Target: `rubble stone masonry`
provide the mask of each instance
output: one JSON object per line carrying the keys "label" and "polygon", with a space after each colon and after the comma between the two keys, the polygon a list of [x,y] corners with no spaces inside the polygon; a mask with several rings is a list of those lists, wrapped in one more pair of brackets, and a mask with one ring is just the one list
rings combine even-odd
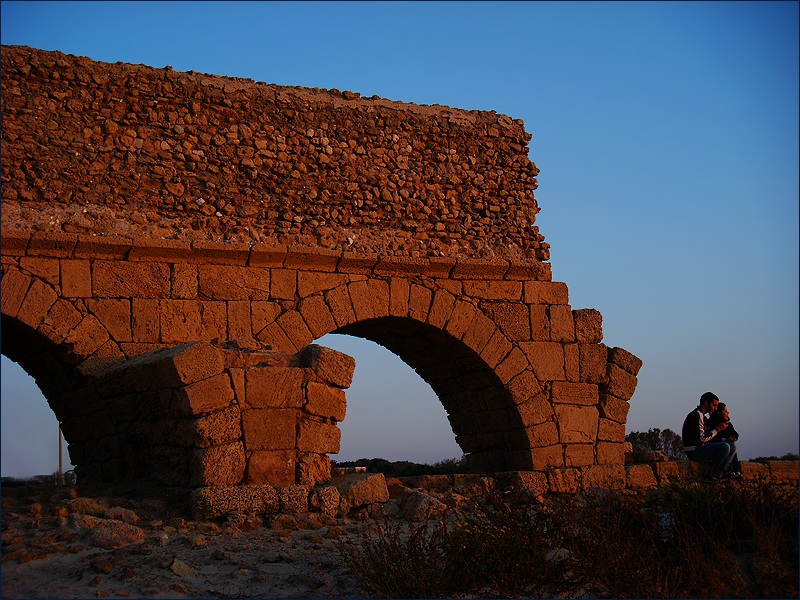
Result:
{"label": "rubble stone masonry", "polygon": [[[628,351],[603,345],[602,316],[596,309],[572,309],[566,284],[552,281],[548,248],[535,226],[535,167],[526,156],[529,137],[520,122],[492,113],[410,105],[342,92],[280,87],[236,79],[123,64],[110,65],[59,53],[2,47],[2,351],[34,377],[64,428],[72,459],[88,480],[138,478],[202,486],[303,484],[326,478],[327,454],[338,451],[338,423],[346,413],[344,391],[350,384],[349,358],[312,344],[328,332],[369,338],[398,355],[430,385],[445,408],[454,433],[474,472],[585,469],[601,484],[616,485],[625,454],[625,424],[641,361]],[[571,486],[567,475],[550,486]],[[328,358],[314,361],[308,355],[320,352]]]}

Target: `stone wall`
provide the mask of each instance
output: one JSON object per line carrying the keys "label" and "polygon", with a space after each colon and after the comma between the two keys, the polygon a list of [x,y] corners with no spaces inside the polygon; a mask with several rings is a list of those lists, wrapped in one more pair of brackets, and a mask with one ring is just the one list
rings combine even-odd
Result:
{"label": "stone wall", "polygon": [[69,450],[80,483],[129,482],[149,482],[178,488],[265,484],[281,487],[297,484],[312,486],[330,479],[330,460],[326,454],[339,452],[340,432],[336,424],[345,417],[345,389],[350,385],[355,364],[351,357],[313,344],[294,355],[272,352],[253,340],[220,343],[191,343],[143,354],[95,377],[88,386],[57,396],[51,401],[59,413],[72,415],[60,425],[70,443]]}
{"label": "stone wall", "polygon": [[408,104],[360,96],[356,93],[269,85],[248,80],[118,63],[110,65],[81,57],[14,46],[2,46],[2,186],[3,228],[172,239],[199,239],[250,243],[265,241],[404,256],[503,257],[548,260],[550,251],[534,223],[538,209],[534,194],[538,169],[527,157],[529,136],[521,122],[497,113]]}

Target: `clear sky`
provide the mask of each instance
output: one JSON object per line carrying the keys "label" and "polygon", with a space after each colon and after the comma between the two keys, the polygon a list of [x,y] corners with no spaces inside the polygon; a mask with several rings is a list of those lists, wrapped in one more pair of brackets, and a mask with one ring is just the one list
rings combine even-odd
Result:
{"label": "clear sky", "polygon": [[[707,2],[53,2],[2,2],[2,43],[59,51],[107,62],[121,62],[248,78],[274,84],[348,90],[398,101],[496,111],[524,121],[531,138],[529,155],[541,170],[536,196],[541,208],[537,223],[551,248],[553,279],[568,284],[572,308],[596,308],[604,315],[604,344],[626,348],[644,361],[628,418],[628,432],[667,427],[679,433],[683,418],[709,389],[729,405],[743,459],[798,451],[798,61],[798,2]],[[430,463],[461,456],[442,408],[431,389],[397,358],[375,344],[344,336],[327,336],[319,342],[351,354],[358,360],[337,460],[378,457]],[[45,400],[28,390],[17,366],[2,358],[2,474],[15,476],[54,472],[57,466],[57,423]]]}

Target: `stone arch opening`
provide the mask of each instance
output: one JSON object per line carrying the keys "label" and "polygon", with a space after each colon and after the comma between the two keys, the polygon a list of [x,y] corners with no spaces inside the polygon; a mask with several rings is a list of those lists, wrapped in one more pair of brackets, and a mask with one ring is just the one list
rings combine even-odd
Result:
{"label": "stone arch opening", "polygon": [[352,383],[346,391],[346,418],[338,424],[341,433],[340,453],[329,457],[338,463],[367,458],[381,458],[391,461],[407,461],[426,464],[462,457],[463,451],[458,445],[444,409],[432,388],[408,365],[388,349],[370,340],[343,334],[325,334],[314,343],[348,355],[356,361]]}
{"label": "stone arch opening", "polygon": [[361,321],[335,329],[332,333],[349,335],[370,340],[386,348],[408,365],[432,388],[445,410],[457,443],[466,457],[471,468],[499,470],[531,468],[529,446],[522,420],[510,393],[500,380],[496,373],[476,352],[444,330],[410,318],[389,316]]}
{"label": "stone arch opening", "polygon": [[33,378],[19,365],[3,354],[0,364],[2,389],[2,441],[3,477],[25,478],[38,475],[48,475],[54,473],[59,465],[59,454],[58,443],[62,445],[61,461],[62,470],[67,471],[73,468],[69,458],[67,446],[62,436],[57,436],[59,422],[50,405]]}

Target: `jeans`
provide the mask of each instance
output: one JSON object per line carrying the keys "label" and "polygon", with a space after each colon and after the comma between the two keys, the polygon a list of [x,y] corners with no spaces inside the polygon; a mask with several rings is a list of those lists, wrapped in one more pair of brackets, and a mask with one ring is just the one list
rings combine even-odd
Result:
{"label": "jeans", "polygon": [[712,461],[710,476],[721,476],[732,465],[734,470],[740,469],[735,442],[732,440],[728,442],[717,442],[704,444],[687,453],[688,458],[693,461],[700,462]]}

